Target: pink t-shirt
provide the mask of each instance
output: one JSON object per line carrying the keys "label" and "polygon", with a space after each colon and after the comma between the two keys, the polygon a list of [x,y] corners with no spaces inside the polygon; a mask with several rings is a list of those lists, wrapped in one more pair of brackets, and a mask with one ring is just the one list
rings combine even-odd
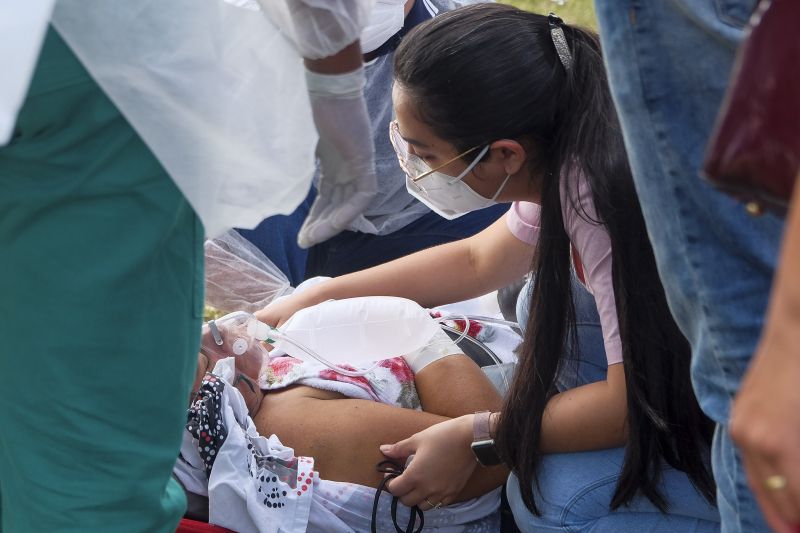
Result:
{"label": "pink t-shirt", "polygon": [[[581,273],[585,287],[594,296],[601,324],[608,365],[622,362],[622,351],[612,278],[612,259],[610,238],[604,226],[590,222],[598,219],[591,196],[591,190],[584,178],[578,182],[578,200],[584,213],[579,213],[571,204],[566,195],[565,187],[561,187],[561,199],[565,230],[572,244],[573,250],[578,255],[581,264],[576,265],[576,270]],[[514,202],[506,217],[507,225],[514,236],[533,247],[537,244],[540,230],[540,205],[530,202]]]}

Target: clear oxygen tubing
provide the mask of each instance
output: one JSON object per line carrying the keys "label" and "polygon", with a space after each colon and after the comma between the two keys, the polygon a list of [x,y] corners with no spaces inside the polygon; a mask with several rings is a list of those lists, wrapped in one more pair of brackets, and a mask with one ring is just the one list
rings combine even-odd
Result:
{"label": "clear oxygen tubing", "polygon": [[300,342],[293,339],[289,336],[282,333],[278,330],[270,326],[269,338],[265,339],[260,339],[266,342],[272,344],[277,340],[282,340],[291,344],[337,373],[350,377],[361,377],[372,371],[379,366],[379,362],[376,362],[365,370],[350,370],[343,368],[328,360],[309,347]]}
{"label": "clear oxygen tubing", "polygon": [[[504,363],[499,358],[486,344],[482,342],[477,340],[470,336],[465,336],[464,339],[468,340],[483,350],[495,363],[499,365]],[[455,334],[459,334],[461,332],[457,329],[446,325],[441,325],[443,330],[451,332]],[[457,345],[460,341],[454,341]]]}
{"label": "clear oxygen tubing", "polygon": [[[511,321],[497,318],[479,315],[466,315],[466,318],[479,322],[483,322],[506,326],[520,333],[521,329],[518,322]],[[441,317],[441,319],[454,320],[464,319],[465,315],[452,314],[445,317]]]}
{"label": "clear oxygen tubing", "polygon": [[[373,370],[379,364],[377,363],[364,370],[349,370],[336,365],[302,343],[260,321],[250,313],[242,311],[237,311],[215,320],[211,320],[207,324],[211,338],[207,343],[202,343],[200,351],[209,356],[230,356],[239,357],[250,353],[254,342],[259,344],[263,341],[274,343],[276,339],[284,340],[338,373],[352,377],[360,377]],[[264,354],[268,357],[267,349],[261,346]],[[223,331],[229,339],[223,338]],[[220,326],[224,326],[225,330],[220,330]]]}
{"label": "clear oxygen tubing", "polygon": [[[516,322],[491,317],[476,315],[464,315],[453,314],[440,317],[437,320],[445,330],[460,335],[454,342],[458,344],[465,338],[486,352],[493,361],[498,365],[504,364],[499,358],[487,345],[468,335],[470,324],[470,320],[506,326],[516,331],[520,331],[519,324]],[[456,320],[465,320],[465,325],[463,333],[455,328],[446,325],[445,322],[450,322]],[[507,391],[510,385],[505,373],[501,371],[501,376]]]}
{"label": "clear oxygen tubing", "polygon": [[[456,343],[460,342],[460,339],[465,338],[475,345],[482,349],[498,366],[504,364],[494,352],[484,343],[470,336],[461,335]],[[460,333],[458,329],[442,324],[441,326],[445,331],[449,331],[456,334]],[[509,390],[510,384],[504,372],[501,372],[502,379],[505,386],[505,390]]]}
{"label": "clear oxygen tubing", "polygon": [[[448,328],[449,331],[460,334],[458,338],[454,342],[457,346],[468,334],[471,322],[467,315],[457,314],[453,314],[445,316],[439,317],[434,320],[442,326]],[[460,320],[465,321],[465,326],[463,332],[453,327],[447,325],[447,322],[455,321]],[[430,309],[429,312],[433,312]]]}
{"label": "clear oxygen tubing", "polygon": [[452,332],[462,333],[456,342],[457,345],[467,334],[470,326],[471,320],[478,322],[483,322],[506,326],[518,332],[520,331],[519,323],[515,322],[486,316],[474,315],[452,314],[451,315],[443,316],[436,319],[440,324],[458,320],[465,320],[465,327],[464,332],[459,332],[457,329]]}
{"label": "clear oxygen tubing", "polygon": [[[454,342],[457,346],[465,338],[486,352],[495,363],[499,365],[504,364],[494,352],[483,343],[473,338],[468,335],[471,320],[494,323],[514,328],[518,327],[515,322],[481,316],[455,315],[448,315],[435,319],[444,330],[460,335]],[[328,360],[309,347],[272,327],[268,325],[270,338],[261,340],[272,344],[279,339],[289,343],[336,372],[349,377],[361,377],[372,371],[379,366],[379,361],[364,370],[350,370],[343,368]],[[446,322],[462,319],[466,324],[463,332],[446,324]],[[503,373],[503,379],[507,386],[508,382]]]}
{"label": "clear oxygen tubing", "polygon": [[[255,335],[257,328],[247,331],[258,340],[273,344],[278,340],[289,343],[339,374],[351,377],[361,377],[372,371],[380,365],[378,361],[366,369],[356,370],[346,369],[330,361],[308,346],[275,328],[264,323],[268,330],[266,334]],[[516,325],[512,322],[488,317],[481,317],[462,315],[448,315],[435,319],[443,328],[460,335],[453,343],[458,344],[465,338],[482,349],[499,365],[503,362],[484,344],[468,335],[471,319],[504,325],[512,327]],[[445,323],[454,320],[463,320],[465,324],[464,331],[460,332],[456,329],[449,326]],[[264,324],[248,313],[241,312],[232,314],[238,318],[247,318],[259,324]],[[239,340],[246,345],[245,339],[235,339],[234,344],[234,351],[240,351],[235,349]],[[242,354],[245,351],[243,345]],[[505,376],[502,377],[506,381]]]}

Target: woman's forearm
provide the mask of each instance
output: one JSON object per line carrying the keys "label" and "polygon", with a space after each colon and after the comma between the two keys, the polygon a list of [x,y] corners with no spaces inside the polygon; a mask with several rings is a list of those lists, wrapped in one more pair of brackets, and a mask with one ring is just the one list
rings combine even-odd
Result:
{"label": "woman's forearm", "polygon": [[[474,281],[474,275],[469,268],[469,247],[462,241],[442,245],[416,253],[376,267],[339,277],[314,287],[315,293],[313,297],[318,301],[358,296],[384,295],[408,298],[428,307],[465,299],[471,297],[475,291],[470,286]],[[447,271],[450,275],[442,275]]]}
{"label": "woman's forearm", "polygon": [[[627,410],[624,377],[622,364],[609,367],[610,379],[574,388],[555,395],[546,406],[542,424],[541,451],[545,453],[567,453],[624,446],[627,439]],[[489,426],[490,434],[495,437],[502,416],[502,412],[493,412],[490,417]]]}
{"label": "woman's forearm", "polygon": [[352,71],[358,68],[362,65],[362,58],[360,45],[360,41],[355,41],[335,54],[321,59],[312,59],[306,58],[304,62],[307,68],[311,71],[323,74],[333,75]]}
{"label": "woman's forearm", "polygon": [[473,298],[490,292],[522,277],[528,270],[533,249],[513,237],[507,227],[503,217],[491,226],[473,237],[427,249],[379,266],[339,277],[314,287],[303,293],[309,305],[331,299],[375,295],[397,296],[412,299],[426,307],[430,307]]}
{"label": "woman's forearm", "polygon": [[545,453],[562,453],[584,451],[624,446],[627,440],[627,399],[623,364],[609,366],[607,380],[580,386],[557,394],[548,402],[543,416],[540,448]]}

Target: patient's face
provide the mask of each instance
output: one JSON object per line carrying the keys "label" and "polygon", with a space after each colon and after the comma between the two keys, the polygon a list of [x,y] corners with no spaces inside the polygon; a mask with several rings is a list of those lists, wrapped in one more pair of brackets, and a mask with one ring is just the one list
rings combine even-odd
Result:
{"label": "patient's face", "polygon": [[[259,378],[264,366],[268,360],[268,350],[272,350],[272,346],[259,344],[254,344],[246,353],[235,357],[235,367],[238,375],[244,375],[254,384],[259,383]],[[228,356],[217,352],[199,352],[197,358],[197,364],[190,399],[191,402],[200,386],[205,372],[212,372],[218,361]]]}

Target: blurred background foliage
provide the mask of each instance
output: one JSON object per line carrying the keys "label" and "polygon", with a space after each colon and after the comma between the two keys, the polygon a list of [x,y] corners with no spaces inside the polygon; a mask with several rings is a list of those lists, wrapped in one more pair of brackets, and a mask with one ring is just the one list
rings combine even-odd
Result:
{"label": "blurred background foliage", "polygon": [[498,0],[499,2],[514,5],[522,9],[538,13],[547,14],[550,12],[554,12],[566,22],[572,24],[588,27],[596,31],[597,27],[595,14],[593,0]]}

